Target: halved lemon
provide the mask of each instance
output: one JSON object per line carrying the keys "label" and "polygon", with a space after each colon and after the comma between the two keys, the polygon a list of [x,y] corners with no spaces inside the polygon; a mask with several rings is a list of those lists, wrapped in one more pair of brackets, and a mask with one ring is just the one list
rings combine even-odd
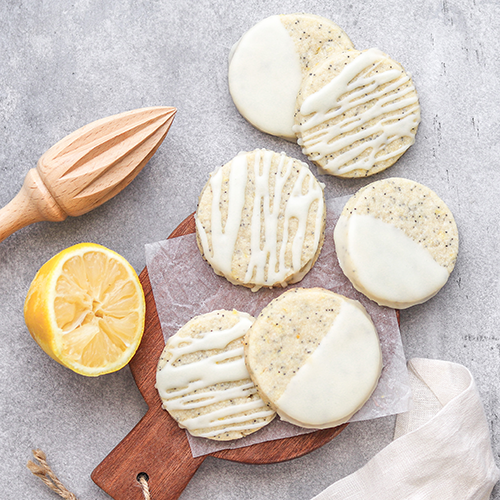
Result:
{"label": "halved lemon", "polygon": [[60,252],[42,266],[32,282],[25,301],[24,312],[26,324],[32,336],[47,354],[63,365],[82,375],[95,376],[117,371],[128,363],[139,346],[144,331],[145,311],[145,302],[143,290],[137,275],[126,259],[108,248],[92,243],[83,243],[68,248]]}

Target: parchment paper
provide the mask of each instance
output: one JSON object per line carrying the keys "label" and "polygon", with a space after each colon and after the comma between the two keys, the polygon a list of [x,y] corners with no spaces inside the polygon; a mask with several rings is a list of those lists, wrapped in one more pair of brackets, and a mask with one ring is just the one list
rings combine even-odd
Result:
{"label": "parchment paper", "polygon": [[[230,284],[226,279],[216,275],[208,264],[203,260],[197,247],[195,234],[146,245],[146,262],[163,334],[165,339],[174,334],[192,317],[218,309],[235,309],[257,316],[262,308],[287,289],[262,289],[254,293],[247,288]],[[327,200],[327,222],[324,246],[314,267],[303,280],[293,287],[322,287],[360,301],[370,315],[377,329],[381,342],[383,361],[383,371],[376,390],[364,406],[352,417],[351,421],[366,420],[404,412],[409,409],[410,389],[406,364],[395,311],[372,302],[354,289],[339,267],[333,241],[333,228],[348,197]],[[224,449],[244,447],[260,442],[313,432],[284,422],[277,417],[271,424],[245,438],[228,442],[221,442],[194,437],[187,433],[193,457],[199,456]]]}

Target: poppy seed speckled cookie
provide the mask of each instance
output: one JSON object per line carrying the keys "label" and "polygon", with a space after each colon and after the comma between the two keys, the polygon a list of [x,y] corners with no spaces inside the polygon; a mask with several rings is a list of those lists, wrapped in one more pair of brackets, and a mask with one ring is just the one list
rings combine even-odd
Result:
{"label": "poppy seed speckled cookie", "polygon": [[250,374],[263,400],[276,410],[281,419],[306,428],[323,428],[334,427],[345,422],[365,404],[377,385],[382,370],[382,356],[378,335],[371,319],[360,303],[322,288],[297,288],[285,292],[263,309],[245,337],[245,359]]}
{"label": "poppy seed speckled cookie", "polygon": [[424,302],[432,297],[443,287],[454,267],[458,252],[458,231],[452,214],[443,201],[429,188],[408,179],[390,178],[372,183],[361,189],[347,202],[337,223],[334,232],[335,247],[340,266],[355,288],[380,305],[402,309]]}
{"label": "poppy seed speckled cookie", "polygon": [[231,51],[229,59],[228,76],[229,89],[234,103],[242,116],[257,128],[264,132],[290,140],[295,141],[296,137],[292,129],[294,122],[295,101],[303,78],[320,60],[324,59],[334,52],[353,48],[352,43],[343,30],[330,20],[311,14],[289,14],[271,16],[259,22],[244,34]]}
{"label": "poppy seed speckled cookie", "polygon": [[284,286],[300,281],[316,261],[323,243],[326,215],[323,188],[304,162],[265,149],[241,153],[232,160],[212,173],[200,196],[196,216],[196,229],[198,245],[202,255],[216,273],[228,279],[231,283],[248,287],[255,291],[262,287]]}
{"label": "poppy seed speckled cookie", "polygon": [[270,422],[275,415],[260,398],[246,368],[244,358],[243,338],[255,319],[249,315],[236,311],[218,310],[193,318],[168,340],[158,363],[156,386],[164,407],[182,428],[186,428],[192,435],[222,441],[241,438],[258,430]]}
{"label": "poppy seed speckled cookie", "polygon": [[411,78],[399,64],[377,49],[371,49],[361,52],[354,50],[336,53],[316,67],[303,81],[297,98],[294,130],[304,153],[326,173],[342,177],[361,177],[375,174],[393,165],[414,142],[420,118],[420,108],[417,93]]}

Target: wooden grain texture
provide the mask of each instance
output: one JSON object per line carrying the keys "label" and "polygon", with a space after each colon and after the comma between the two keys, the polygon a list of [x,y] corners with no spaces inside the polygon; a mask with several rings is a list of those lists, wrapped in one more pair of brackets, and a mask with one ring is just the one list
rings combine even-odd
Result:
{"label": "wooden grain texture", "polygon": [[68,217],[81,215],[104,203],[125,188],[137,175],[155,152],[165,137],[176,114],[176,109],[172,107],[152,107],[130,111],[92,122],[69,135],[50,148],[39,160],[36,168],[29,171],[20,192],[10,203],[0,210],[0,241],[19,229],[30,224],[44,220],[51,221],[60,221]]}
{"label": "wooden grain texture", "polygon": [[[185,431],[181,430],[168,413],[161,408],[161,401],[155,386],[157,362],[164,347],[164,341],[148,274],[146,267],[139,276],[146,296],[146,321],[144,337],[136,354],[130,363],[130,368],[137,385],[149,408],[145,416],[137,425],[92,473],[92,480],[115,500],[139,500],[143,498],[137,482],[137,475],[144,472],[148,475],[151,495],[154,500],[173,500],[177,499],[205,457],[193,458],[189,446]],[[215,452],[210,455],[222,459],[255,464],[280,462],[301,456],[325,444],[341,432],[347,424],[336,428],[323,430],[299,436],[261,443],[238,449]],[[179,225],[170,236],[171,238],[195,232],[194,213]]]}

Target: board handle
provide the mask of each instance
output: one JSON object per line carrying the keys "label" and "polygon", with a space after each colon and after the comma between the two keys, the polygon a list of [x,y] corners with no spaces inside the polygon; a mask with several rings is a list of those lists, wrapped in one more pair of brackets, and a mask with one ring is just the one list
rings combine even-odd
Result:
{"label": "board handle", "polygon": [[143,418],[134,428],[91,474],[92,480],[102,489],[115,500],[145,500],[137,477],[146,473],[151,497],[156,500],[177,500],[189,481],[203,461],[205,456],[193,458],[185,433],[167,413],[160,408],[149,409]]}

